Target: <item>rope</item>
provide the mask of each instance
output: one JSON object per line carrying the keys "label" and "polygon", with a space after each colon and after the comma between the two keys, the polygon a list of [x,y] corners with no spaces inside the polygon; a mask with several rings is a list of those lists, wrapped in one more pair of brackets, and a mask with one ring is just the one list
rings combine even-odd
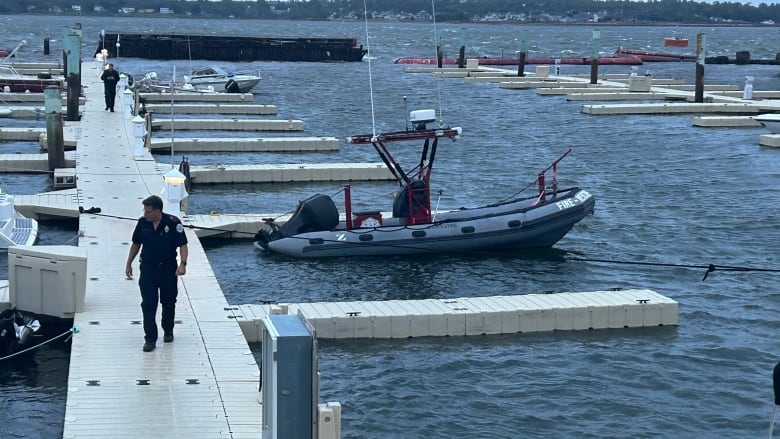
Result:
{"label": "rope", "polygon": [[[65,336],[74,334],[79,332],[78,328],[74,326],[74,327],[63,333],[44,342],[15,353],[5,357],[0,357],[0,361],[8,360],[32,350],[36,349],[49,343]],[[64,341],[67,342],[70,338],[70,337]]]}
{"label": "rope", "polygon": [[[707,280],[709,273],[717,271],[750,272],[780,273],[780,269],[739,266],[708,264],[686,264],[632,261],[592,258],[569,257],[569,261],[626,265],[697,269],[702,269],[706,271],[701,281]],[[190,225],[182,225],[186,228],[221,232],[233,234],[255,235],[255,233],[209,227]],[[423,250],[418,245],[386,244],[365,242],[360,245],[382,246],[386,247]],[[506,253],[484,250],[477,251],[448,252],[474,255],[478,254],[494,256]],[[392,230],[372,230],[360,232],[351,230],[344,232],[358,234],[363,234],[371,232],[390,232],[410,228],[405,225],[400,225]],[[98,213],[93,215],[123,220],[136,221],[138,219]],[[422,230],[438,226],[445,222],[433,222],[424,227],[420,227],[415,230]],[[344,241],[328,239],[323,239],[324,242],[341,243]],[[308,240],[308,238],[288,236],[289,239],[301,239]]]}
{"label": "rope", "polygon": [[729,271],[748,272],[750,271],[761,272],[780,273],[780,269],[775,269],[735,266],[719,265],[711,264],[705,265],[685,264],[663,263],[628,261],[592,258],[578,258],[576,257],[568,259],[573,261],[617,264],[664,267],[695,269],[706,269],[702,281],[706,280],[710,272],[719,271]]}

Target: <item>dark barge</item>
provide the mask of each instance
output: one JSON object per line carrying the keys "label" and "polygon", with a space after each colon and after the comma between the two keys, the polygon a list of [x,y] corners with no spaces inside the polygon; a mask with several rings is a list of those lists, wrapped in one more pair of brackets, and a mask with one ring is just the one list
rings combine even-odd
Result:
{"label": "dark barge", "polygon": [[130,57],[171,60],[178,59],[197,59],[221,61],[291,61],[314,62],[360,62],[367,52],[362,45],[358,46],[356,38],[302,38],[223,36],[209,35],[105,32],[98,42],[97,53],[105,48],[111,57]]}

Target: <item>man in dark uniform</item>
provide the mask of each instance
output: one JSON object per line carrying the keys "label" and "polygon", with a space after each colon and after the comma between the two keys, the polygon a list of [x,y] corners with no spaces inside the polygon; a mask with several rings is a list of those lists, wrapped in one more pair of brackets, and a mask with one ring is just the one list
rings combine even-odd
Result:
{"label": "man in dark uniform", "polygon": [[[163,212],[163,201],[159,196],[153,195],[143,200],[144,215],[138,221],[132,236],[132,241],[125,269],[125,273],[128,279],[132,279],[132,263],[136,255],[141,251],[139,284],[142,298],[143,325],[145,336],[144,353],[155,350],[158,335],[156,316],[158,301],[162,306],[162,316],[161,323],[164,333],[164,342],[172,342],[177,292],[177,277],[186,274],[188,253],[187,240],[180,218]],[[180,261],[177,265],[177,247],[179,250]]]}
{"label": "man in dark uniform", "polygon": [[102,74],[100,79],[104,82],[104,86],[105,102],[106,106],[105,111],[109,111],[114,112],[114,109],[117,85],[120,80],[120,74],[113,68],[113,64],[108,64],[106,69]]}

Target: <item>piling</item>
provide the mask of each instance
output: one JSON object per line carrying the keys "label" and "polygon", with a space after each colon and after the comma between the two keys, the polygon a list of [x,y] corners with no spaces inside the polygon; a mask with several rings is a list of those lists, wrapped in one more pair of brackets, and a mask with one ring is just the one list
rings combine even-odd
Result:
{"label": "piling", "polygon": [[49,86],[44,91],[47,141],[48,165],[50,171],[65,167],[64,144],[62,114],[61,91],[59,87]]}
{"label": "piling", "polygon": [[527,53],[523,51],[519,51],[517,52],[518,60],[518,67],[517,76],[520,77],[524,77],[524,71]]}
{"label": "piling", "polygon": [[67,120],[74,121],[79,120],[79,99],[81,92],[81,65],[80,61],[81,35],[81,27],[78,23],[75,28],[69,29],[67,28],[63,30],[63,55],[65,62],[65,75],[67,87]]}
{"label": "piling", "polygon": [[746,65],[750,64],[751,60],[751,56],[750,51],[739,51],[737,52],[736,53],[735,64],[740,65]]}
{"label": "piling", "polygon": [[594,85],[598,83],[598,76],[599,54],[599,47],[600,31],[594,30],[592,34],[592,45],[593,53],[591,59],[591,69],[590,84]]}
{"label": "piling", "polygon": [[437,65],[439,69],[443,68],[443,53],[440,42],[439,44],[438,42],[436,47],[437,61]]}
{"label": "piling", "polygon": [[44,55],[49,55],[50,53],[50,42],[49,38],[45,38],[43,42],[43,49]]}
{"label": "piling", "polygon": [[703,32],[696,35],[696,63],[695,82],[694,103],[703,103],[704,82],[704,48],[705,40]]}

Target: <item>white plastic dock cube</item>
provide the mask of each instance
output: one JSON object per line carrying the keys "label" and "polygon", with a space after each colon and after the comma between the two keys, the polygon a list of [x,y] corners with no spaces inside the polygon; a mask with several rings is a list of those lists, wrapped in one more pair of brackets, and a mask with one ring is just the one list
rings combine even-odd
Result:
{"label": "white plastic dock cube", "polygon": [[609,307],[604,305],[596,305],[589,307],[591,323],[590,329],[600,329],[609,328]]}
{"label": "white plastic dock cube", "polygon": [[652,78],[648,76],[631,76],[629,79],[629,92],[649,92],[651,88]]}
{"label": "white plastic dock cube", "polygon": [[538,309],[527,309],[518,311],[519,321],[519,331],[524,333],[529,332],[539,332],[540,310]]}
{"label": "white plastic dock cube", "polygon": [[555,321],[554,326],[556,330],[570,330],[574,329],[573,324],[573,310],[570,308],[565,308],[554,308],[553,310]]}
{"label": "white plastic dock cube", "polygon": [[545,78],[549,76],[550,74],[550,66],[548,65],[537,65],[535,71],[535,76],[541,78]]}
{"label": "white plastic dock cube", "polygon": [[470,313],[466,315],[465,320],[466,327],[465,330],[467,335],[479,335],[502,334],[502,322],[501,313],[499,312],[482,311],[478,313]]}
{"label": "white plastic dock cube", "polygon": [[10,300],[18,309],[36,314],[52,316],[60,318],[73,318],[74,313],[83,311],[86,286],[87,260],[87,250],[76,246],[58,245],[54,246],[13,246],[8,249]]}

